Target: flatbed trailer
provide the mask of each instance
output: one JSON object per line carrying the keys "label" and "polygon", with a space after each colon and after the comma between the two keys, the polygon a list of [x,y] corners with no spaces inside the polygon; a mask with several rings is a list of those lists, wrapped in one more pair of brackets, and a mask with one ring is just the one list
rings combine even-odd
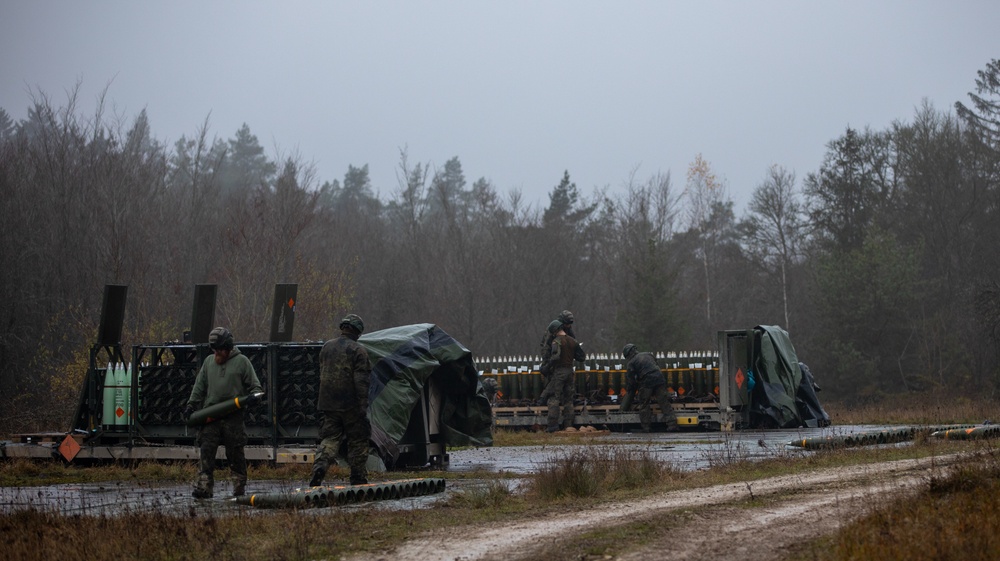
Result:
{"label": "flatbed trailer", "polygon": [[[575,407],[574,426],[591,426],[616,432],[624,432],[638,429],[641,425],[638,411],[621,412],[618,405],[584,405]],[[678,428],[682,430],[699,430],[710,431],[733,430],[732,422],[726,414],[720,410],[717,403],[700,403],[696,404],[671,404],[677,420]],[[547,407],[540,406],[508,407],[497,406],[493,409],[495,426],[499,428],[522,429],[533,429],[544,428],[547,424]],[[652,408],[654,430],[663,425],[662,413],[658,405]]]}
{"label": "flatbed trailer", "polygon": [[[710,351],[669,352],[654,353],[666,381],[668,393],[673,394],[670,405],[677,418],[679,428],[684,430],[731,431],[749,427],[749,372],[754,360],[754,329],[717,332],[717,349]],[[575,365],[574,425],[620,431],[637,430],[641,426],[638,411],[621,411],[619,404],[625,393],[625,377],[624,360],[616,353],[598,353]],[[477,359],[477,364],[484,366],[480,376],[494,379],[498,390],[493,399],[493,414],[495,427],[514,429],[537,429],[547,426],[547,408],[538,400],[546,383],[539,371],[541,357],[493,357]],[[661,404],[654,404],[652,430],[663,427]]]}

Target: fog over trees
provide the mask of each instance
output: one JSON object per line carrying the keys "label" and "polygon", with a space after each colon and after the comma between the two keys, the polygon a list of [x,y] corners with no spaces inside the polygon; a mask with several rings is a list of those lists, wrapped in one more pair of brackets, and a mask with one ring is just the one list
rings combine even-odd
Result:
{"label": "fog over trees", "polygon": [[443,167],[412,161],[401,147],[395,186],[372,186],[367,164],[349,166],[342,178],[320,178],[301,154],[267,154],[248,124],[221,140],[206,121],[196,130],[168,145],[157,141],[144,112],[128,118],[109,113],[102,101],[92,111],[81,108],[73,92],[60,104],[38,91],[24,121],[16,122],[0,107],[0,289],[0,417],[10,424],[30,410],[33,422],[68,423],[97,330],[104,284],[128,284],[124,346],[177,340],[190,321],[195,283],[218,284],[216,323],[231,327],[239,342],[267,340],[274,283],[297,283],[296,340],[323,340],[331,337],[344,313],[359,313],[370,331],[410,323],[436,323],[479,356],[535,354],[543,328],[564,308],[575,312],[577,336],[590,352],[618,352],[627,341],[657,351],[713,349],[716,331],[777,324],[788,329],[801,359],[809,364],[829,399],[870,400],[894,393],[940,391],[955,395],[993,396],[1000,387],[1000,61],[993,60],[980,71],[967,102],[943,110],[923,103],[910,118],[882,130],[849,128],[830,142],[816,170],[763,169],[746,210],[737,210],[709,160],[699,155],[683,173],[632,174],[619,185],[587,191],[578,187],[570,170],[553,169],[547,206],[526,205],[518,191],[500,192],[488,179],[465,177],[460,157],[447,155]]}

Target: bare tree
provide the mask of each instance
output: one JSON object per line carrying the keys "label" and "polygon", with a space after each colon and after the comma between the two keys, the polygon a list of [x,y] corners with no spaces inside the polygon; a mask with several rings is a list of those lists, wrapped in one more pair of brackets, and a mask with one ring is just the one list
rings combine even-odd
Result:
{"label": "bare tree", "polygon": [[688,201],[688,227],[698,233],[700,259],[703,267],[703,273],[706,320],[710,323],[712,319],[712,289],[710,264],[713,258],[713,253],[719,238],[719,231],[710,220],[714,208],[726,201],[727,197],[725,185],[716,177],[709,164],[699,153],[688,167],[686,188],[684,193]]}
{"label": "bare tree", "polygon": [[760,261],[771,270],[777,269],[781,289],[784,324],[785,329],[790,329],[789,297],[789,269],[799,254],[804,225],[802,221],[802,206],[795,189],[795,174],[778,165],[772,165],[768,170],[766,178],[755,190],[749,203],[750,219],[748,226],[748,242]]}

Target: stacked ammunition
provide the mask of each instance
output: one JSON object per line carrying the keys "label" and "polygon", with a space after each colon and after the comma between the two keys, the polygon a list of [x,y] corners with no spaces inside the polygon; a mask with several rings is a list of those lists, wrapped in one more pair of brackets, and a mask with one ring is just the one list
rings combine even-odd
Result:
{"label": "stacked ammunition", "polygon": [[[666,379],[669,391],[675,394],[675,399],[682,401],[709,401],[717,399],[719,391],[719,372],[717,351],[695,351],[691,352],[662,352],[654,353]],[[539,371],[541,364],[540,356],[509,356],[481,357],[475,360],[481,376],[493,378],[497,381],[499,390],[496,401],[497,405],[514,407],[534,404],[543,391],[545,382]],[[614,404],[624,395],[626,387],[625,362],[618,353],[596,353],[588,356],[587,360],[576,364],[575,371],[576,400],[592,404]]]}

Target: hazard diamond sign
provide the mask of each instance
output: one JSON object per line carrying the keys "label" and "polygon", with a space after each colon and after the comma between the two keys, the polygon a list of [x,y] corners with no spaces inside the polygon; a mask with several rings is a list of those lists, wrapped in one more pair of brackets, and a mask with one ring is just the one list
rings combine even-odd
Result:
{"label": "hazard diamond sign", "polygon": [[71,435],[67,435],[57,449],[67,462],[71,462],[76,455],[80,452],[81,448],[78,442]]}

